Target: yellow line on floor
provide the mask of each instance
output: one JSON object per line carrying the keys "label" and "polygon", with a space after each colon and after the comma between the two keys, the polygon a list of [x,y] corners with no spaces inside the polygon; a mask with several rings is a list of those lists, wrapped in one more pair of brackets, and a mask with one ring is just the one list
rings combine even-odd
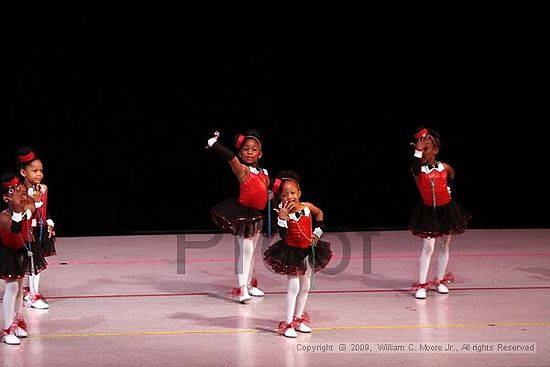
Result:
{"label": "yellow line on floor", "polygon": [[[550,327],[550,322],[532,322],[530,323],[496,323],[474,324],[453,324],[413,325],[368,325],[348,326],[322,327],[314,328],[313,331],[335,331],[358,330],[381,329],[434,329],[457,328],[477,328],[500,327]],[[261,331],[266,331],[266,329],[236,329],[202,330],[175,331],[168,331],[148,332],[146,331],[128,332],[92,333],[76,333],[54,334],[41,334],[29,336],[33,339],[38,338],[42,339],[51,338],[82,337],[117,336],[144,336],[175,335],[198,334],[217,334],[240,333],[258,333]],[[275,329],[272,330],[275,334]]]}
{"label": "yellow line on floor", "polygon": [[53,338],[76,337],[86,337],[109,336],[145,336],[152,335],[156,336],[161,335],[173,335],[196,334],[239,333],[254,333],[259,332],[259,330],[253,329],[232,329],[228,330],[198,330],[176,331],[169,331],[149,332],[145,331],[139,332],[121,332],[99,333],[76,333],[54,334],[42,334],[29,336],[32,338]]}

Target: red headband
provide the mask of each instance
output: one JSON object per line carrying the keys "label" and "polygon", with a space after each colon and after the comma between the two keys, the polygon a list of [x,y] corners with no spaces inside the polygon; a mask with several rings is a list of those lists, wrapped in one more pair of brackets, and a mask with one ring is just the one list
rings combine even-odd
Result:
{"label": "red headband", "polygon": [[237,138],[235,143],[235,147],[238,149],[240,149],[242,145],[246,138],[244,135],[239,134]]}
{"label": "red headband", "polygon": [[261,150],[261,143],[257,137],[252,135],[246,135],[239,134],[237,137],[235,144],[235,146],[237,149],[241,149],[242,146],[246,139],[253,139],[257,142]]}
{"label": "red headband", "polygon": [[282,179],[278,178],[276,178],[273,183],[272,191],[274,194],[278,194],[280,187],[282,183]]}
{"label": "red headband", "polygon": [[19,180],[15,175],[10,181],[6,182],[2,182],[2,185],[4,189],[8,189],[11,187],[17,186],[19,184]]}
{"label": "red headband", "polygon": [[282,184],[285,181],[294,181],[297,185],[299,189],[300,186],[299,181],[296,180],[296,179],[289,177],[284,177],[280,178],[275,178],[273,182],[272,192],[275,194],[278,194]]}
{"label": "red headband", "polygon": [[418,132],[414,135],[415,139],[426,138],[429,134],[429,133],[428,129],[424,128]]}
{"label": "red headband", "polygon": [[18,156],[19,162],[23,163],[28,162],[30,162],[36,158],[35,153],[32,151],[30,151],[30,152],[24,155],[20,155]]}

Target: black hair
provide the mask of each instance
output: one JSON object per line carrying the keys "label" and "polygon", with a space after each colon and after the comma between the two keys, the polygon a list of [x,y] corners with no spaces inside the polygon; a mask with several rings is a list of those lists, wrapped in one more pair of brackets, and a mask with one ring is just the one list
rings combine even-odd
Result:
{"label": "black hair", "polygon": [[257,130],[251,129],[253,130],[247,130],[245,134],[244,135],[248,137],[248,136],[256,138],[256,139],[260,140],[260,134],[258,130]]}
{"label": "black hair", "polygon": [[298,175],[295,171],[289,170],[283,170],[279,171],[276,177],[284,180],[285,179],[291,179],[298,182],[300,181],[300,179]]}
{"label": "black hair", "polygon": [[437,147],[441,147],[440,133],[436,130],[432,129],[428,130],[430,131],[429,135],[432,137],[434,142]]}
{"label": "black hair", "polygon": [[298,185],[299,187],[300,185],[300,179],[297,173],[291,170],[282,170],[281,172],[280,170],[276,177],[282,180],[282,181],[289,180],[295,181]]}
{"label": "black hair", "polygon": [[251,138],[257,141],[261,148],[262,142],[261,144],[260,134],[258,130],[247,130],[245,134],[236,134],[233,140],[233,146],[237,148],[238,149],[240,149],[245,140]]}

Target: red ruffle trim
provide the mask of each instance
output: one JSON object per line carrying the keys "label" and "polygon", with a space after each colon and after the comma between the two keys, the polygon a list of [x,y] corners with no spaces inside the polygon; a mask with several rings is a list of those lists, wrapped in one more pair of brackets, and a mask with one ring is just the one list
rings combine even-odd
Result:
{"label": "red ruffle trim", "polygon": [[243,286],[239,287],[236,287],[232,289],[232,295],[236,297],[239,297],[243,295],[244,293]]}
{"label": "red ruffle trim", "polygon": [[8,328],[2,329],[0,333],[0,337],[2,337],[9,334],[14,334],[18,327],[26,331],[27,331],[27,325],[21,313],[17,313],[15,317],[13,322]]}
{"label": "red ruffle trim", "polygon": [[413,284],[412,285],[412,291],[417,291],[418,289],[425,288],[423,289],[433,288],[437,287],[440,284],[447,284],[454,283],[455,279],[453,273],[449,271],[443,278],[439,279],[435,278],[431,281],[426,283],[421,283],[417,282]]}
{"label": "red ruffle trim", "polygon": [[259,283],[258,282],[257,278],[252,278],[251,281],[251,287],[257,288]]}
{"label": "red ruffle trim", "polygon": [[281,321],[278,326],[277,331],[279,334],[283,335],[288,329],[293,328],[302,323],[308,323],[310,322],[310,318],[307,312],[305,310],[301,317],[294,316],[293,321],[289,323],[285,321]]}

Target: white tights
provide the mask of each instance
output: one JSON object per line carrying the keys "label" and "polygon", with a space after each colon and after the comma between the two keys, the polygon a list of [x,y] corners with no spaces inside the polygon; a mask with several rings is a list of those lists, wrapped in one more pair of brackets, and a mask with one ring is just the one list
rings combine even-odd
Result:
{"label": "white tights", "polygon": [[3,299],[3,312],[4,322],[5,328],[8,328],[13,322],[16,314],[21,313],[21,311],[23,300],[23,278],[20,278],[13,281],[5,282],[5,289]]}
{"label": "white tights", "polygon": [[[436,241],[436,238],[424,238],[419,261],[419,283],[426,283],[429,268]],[[449,235],[438,238],[438,259],[437,278],[442,279],[445,274],[449,258],[449,247],[451,236]]]}
{"label": "white tights", "polygon": [[258,231],[253,237],[244,238],[242,237],[235,237],[238,244],[239,250],[236,273],[237,272],[238,287],[242,289],[245,297],[249,296],[248,291],[248,286],[251,282],[254,265],[254,251],[261,235]]}
{"label": "white tights", "polygon": [[40,273],[37,274],[28,276],[28,282],[31,295],[32,294],[38,294],[39,292]]}
{"label": "white tights", "polygon": [[312,270],[306,258],[307,269],[305,274],[300,276],[288,276],[288,286],[286,300],[286,322],[291,323],[294,316],[301,317],[304,312],[309,292],[311,281],[311,274]]}

